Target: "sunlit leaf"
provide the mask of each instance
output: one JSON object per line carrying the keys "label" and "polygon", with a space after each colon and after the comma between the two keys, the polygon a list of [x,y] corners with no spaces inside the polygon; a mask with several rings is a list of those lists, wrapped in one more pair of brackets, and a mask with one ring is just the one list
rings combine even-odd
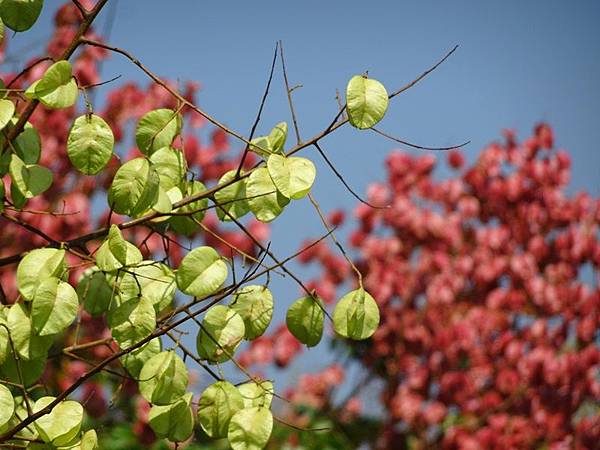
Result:
{"label": "sunlit leaf", "polygon": [[289,199],[280,193],[277,189],[271,178],[267,169],[262,167],[254,170],[248,179],[246,189],[249,207],[259,221],[265,222],[269,222],[273,220],[282,212],[284,207],[289,203]]}
{"label": "sunlit leaf", "polygon": [[233,355],[236,349],[244,338],[245,330],[244,322],[241,316],[232,309],[223,305],[215,305],[208,310],[202,323],[203,327],[200,330],[197,337],[197,347],[199,356],[203,359],[207,360],[212,363],[226,361]]}
{"label": "sunlit leaf", "polygon": [[198,412],[198,420],[202,428],[210,438],[222,438],[227,436],[227,432],[230,419],[235,413],[244,407],[244,401],[238,389],[230,383],[226,381],[218,381],[204,390],[199,399]]}
{"label": "sunlit leaf", "polygon": [[107,123],[99,116],[93,114],[87,115],[87,114],[79,117],[75,120],[70,130],[67,141],[67,153],[71,162],[78,170],[87,175],[94,175],[101,171],[108,163],[113,155],[114,141],[113,132]]}
{"label": "sunlit leaf", "polygon": [[79,304],[77,294],[71,285],[56,278],[48,278],[40,283],[35,292],[32,303],[31,316],[32,324],[34,332],[40,336],[52,335],[60,332],[67,328],[74,320],[77,314]]}
{"label": "sunlit leaf", "polygon": [[241,288],[234,293],[232,301],[230,305],[244,320],[245,328],[245,339],[252,340],[262,335],[270,323],[273,315],[273,298],[269,289],[264,286],[254,285],[249,285]]}
{"label": "sunlit leaf", "polygon": [[152,163],[159,176],[161,187],[166,191],[181,184],[184,179],[187,170],[185,158],[181,150],[170,147],[164,147],[157,150],[150,156],[150,160]]}
{"label": "sunlit leaf", "polygon": [[162,345],[159,338],[154,338],[145,344],[121,357],[120,360],[131,376],[138,379],[143,366],[148,360],[162,351]]}
{"label": "sunlit leaf", "polygon": [[98,268],[103,271],[109,272],[119,269],[123,267],[136,265],[142,261],[142,255],[138,248],[124,239],[118,226],[113,224],[111,226],[107,237],[96,253],[96,263]]}
{"label": "sunlit leaf", "polygon": [[14,399],[10,390],[4,385],[0,384],[0,428],[7,424],[13,416],[15,408]]}
{"label": "sunlit leaf", "polygon": [[15,111],[15,107],[14,103],[10,100],[4,99],[0,99],[0,130],[4,129],[11,120],[13,116]]}
{"label": "sunlit leaf", "polygon": [[149,161],[144,158],[136,158],[127,162],[120,167],[116,173],[108,192],[108,202],[110,207],[116,212],[120,214],[125,214],[134,217],[146,211],[154,205],[158,198],[158,192],[160,180],[158,174]]}
{"label": "sunlit leaf", "polygon": [[[236,219],[240,218],[249,212],[250,208],[247,200],[246,187],[246,179],[244,178],[221,189],[215,192],[215,198],[217,203],[216,212],[220,220],[225,221],[231,221],[231,216]],[[219,180],[218,185],[224,184],[234,179],[237,171],[232,170],[225,173]]]}
{"label": "sunlit leaf", "polygon": [[369,338],[376,330],[379,324],[380,316],[378,305],[370,294],[361,288],[350,292],[342,297],[337,304],[334,310],[333,317],[334,328],[336,332],[342,336],[355,340],[363,340]]}
{"label": "sunlit leaf", "polygon": [[[208,198],[202,198],[174,210],[177,215],[173,215],[170,219],[170,222],[175,232],[186,235],[190,235],[198,229],[197,221],[201,221],[204,217],[208,202]],[[207,190],[204,184],[195,180],[190,182],[185,183],[185,191],[182,197],[187,198],[201,194]],[[189,216],[181,215],[189,212]]]}
{"label": "sunlit leaf", "polygon": [[[39,433],[39,437],[45,442],[58,446],[66,445],[76,437],[80,430],[83,418],[83,407],[76,401],[67,400],[58,403],[49,414],[43,415],[34,422],[35,427]],[[35,402],[32,409],[34,413],[42,410],[56,399],[48,396],[41,398]]]}
{"label": "sunlit leaf", "polygon": [[268,158],[267,165],[269,174],[278,191],[286,197],[292,199],[299,199],[305,196],[310,190],[314,182],[316,175],[316,169],[313,163],[309,159],[298,157],[287,157],[280,155],[273,154]]}
{"label": "sunlit leaf", "polygon": [[240,385],[237,388],[243,398],[244,408],[261,407],[270,408],[274,392],[273,383],[267,380],[263,380],[258,382],[254,381],[247,382]]}
{"label": "sunlit leaf", "polygon": [[194,249],[185,256],[176,272],[176,279],[178,288],[186,294],[198,297],[203,297],[211,294],[217,291],[222,285],[227,277],[227,266],[223,260],[213,248],[205,246],[201,246]]}
{"label": "sunlit leaf", "polygon": [[235,413],[231,419],[228,428],[228,441],[233,450],[262,450],[266,445],[270,437],[273,426],[273,417],[269,409],[264,407],[252,407],[243,409]]}
{"label": "sunlit leaf", "polygon": [[24,198],[29,199],[41,194],[47,190],[52,185],[53,177],[52,173],[48,168],[35,164],[25,164],[17,155],[12,154],[9,168],[12,184],[23,196]]}
{"label": "sunlit leaf", "polygon": [[187,388],[188,382],[188,374],[185,364],[179,356],[173,351],[164,351],[152,357],[145,362],[139,376],[139,386],[140,392],[144,398],[153,404],[160,405],[167,405],[173,402],[184,394]]}
{"label": "sunlit leaf", "polygon": [[388,106],[388,95],[384,86],[377,80],[367,78],[358,74],[350,79],[346,91],[347,111],[350,124],[357,128],[362,129],[370,128],[380,121],[384,116]]}
{"label": "sunlit leaf", "polygon": [[164,406],[154,405],[151,409],[148,415],[148,423],[152,429],[159,438],[165,438],[173,442],[181,442],[187,440],[192,434],[194,426],[194,415],[191,407],[192,393],[188,393],[172,403]]}
{"label": "sunlit leaf", "polygon": [[73,77],[71,64],[67,60],[62,60],[55,63],[48,68],[41,79],[35,82],[26,90],[25,95],[29,98],[37,99],[47,107],[55,109],[59,109],[69,107],[76,103],[78,95],[78,89],[76,81]]}
{"label": "sunlit leaf", "polygon": [[151,301],[155,309],[157,314],[170,306],[174,298],[176,289],[175,275],[171,269],[164,264],[153,261],[142,261],[142,262],[119,273],[117,282],[119,291],[123,297],[129,298],[141,295]]}
{"label": "sunlit leaf", "polygon": [[124,349],[129,347],[147,337],[153,332],[156,326],[156,314],[152,302],[144,297],[136,297],[126,300],[120,301],[118,305],[111,308],[108,314],[108,324],[113,337],[120,347]]}
{"label": "sunlit leaf", "polygon": [[306,296],[297,300],[291,305],[286,314],[286,323],[289,330],[298,340],[309,347],[316,346],[322,338],[324,321],[324,315],[322,302],[318,298]]}
{"label": "sunlit leaf", "polygon": [[136,129],[136,142],[140,151],[149,156],[159,149],[170,146],[177,135],[180,133],[182,125],[181,115],[170,109],[158,109],[146,113],[140,120]]}
{"label": "sunlit leaf", "polygon": [[85,271],[78,283],[76,289],[80,302],[83,303],[85,310],[93,316],[97,316],[103,314],[108,311],[112,300],[116,292],[113,287],[109,284],[105,274],[94,266]]}
{"label": "sunlit leaf", "polygon": [[60,278],[66,273],[65,250],[49,248],[41,248],[35,249],[26,254],[20,262],[17,268],[17,286],[19,291],[24,298],[28,300],[32,299],[36,290],[38,285],[45,279],[52,277]]}

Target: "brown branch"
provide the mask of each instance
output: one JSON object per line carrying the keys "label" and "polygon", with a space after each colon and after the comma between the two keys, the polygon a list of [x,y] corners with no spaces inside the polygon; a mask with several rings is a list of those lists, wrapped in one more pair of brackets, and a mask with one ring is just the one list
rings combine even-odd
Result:
{"label": "brown branch", "polygon": [[471,142],[470,140],[460,144],[446,147],[430,147],[417,145],[390,135],[377,129],[372,126],[371,130],[376,133],[386,138],[396,142],[419,150],[438,151],[446,151],[456,149],[463,147],[467,145]]}
{"label": "brown branch", "polygon": [[301,139],[297,122],[296,114],[291,95],[293,89],[291,89],[288,81],[287,72],[285,64],[284,51],[282,42],[280,39],[279,44],[281,58],[282,68],[287,97],[290,108],[293,123],[297,141],[297,145],[301,145]]}

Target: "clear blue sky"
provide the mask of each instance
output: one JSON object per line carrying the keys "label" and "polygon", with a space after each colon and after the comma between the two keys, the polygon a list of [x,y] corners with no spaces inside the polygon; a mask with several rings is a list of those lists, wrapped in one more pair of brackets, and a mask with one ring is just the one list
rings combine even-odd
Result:
{"label": "clear blue sky", "polygon": [[[600,1],[454,1],[422,2],[378,1],[226,2],[121,0],[116,3],[116,17],[109,42],[130,51],[162,77],[198,80],[204,86],[199,98],[201,107],[233,128],[247,135],[263,92],[275,42],[283,39],[290,82],[304,85],[294,95],[302,136],[308,138],[327,125],[336,111],[335,88],[343,91],[350,76],[366,71],[392,90],[413,78],[457,43],[460,48],[444,65],[415,88],[394,100],[380,128],[401,137],[424,145],[447,145],[470,139],[466,154],[475,155],[485,144],[499,137],[501,128],[515,128],[521,138],[527,136],[538,121],[545,120],[554,127],[557,145],[570,151],[573,159],[572,191],[584,189],[597,196],[600,190],[600,27]],[[379,136],[347,127],[324,141],[324,148],[355,189],[363,194],[369,182],[384,178],[383,158],[395,146]],[[319,235],[322,229],[306,200],[290,206],[273,228],[274,249],[282,255],[295,251],[302,237]],[[353,207],[355,200],[341,187],[323,164],[318,163],[318,179],[314,192],[324,208]],[[277,73],[259,132],[267,132],[274,123],[290,118],[281,76]],[[117,55],[104,65],[103,79],[122,74],[124,80],[146,81],[143,75]],[[299,290],[287,280],[274,284],[280,318]],[[53,9],[61,2],[48,1],[36,30],[40,37],[47,33]],[[312,358],[323,357],[326,351],[311,351]],[[319,162],[312,149],[305,154]],[[101,29],[108,10],[99,19]]]}

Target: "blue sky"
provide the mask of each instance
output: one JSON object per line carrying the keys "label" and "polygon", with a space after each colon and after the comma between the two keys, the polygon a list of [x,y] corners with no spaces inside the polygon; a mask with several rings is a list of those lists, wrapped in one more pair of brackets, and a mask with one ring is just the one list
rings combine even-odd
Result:
{"label": "blue sky", "polygon": [[[538,121],[547,121],[554,127],[557,145],[570,151],[573,161],[572,191],[585,189],[597,196],[600,190],[600,125],[600,27],[600,1],[506,1],[502,2],[456,1],[451,2],[345,1],[262,2],[139,1],[112,0],[99,19],[100,30],[112,6],[116,14],[109,43],[129,50],[151,69],[165,78],[200,81],[203,86],[198,102],[206,111],[241,133],[248,134],[266,82],[275,42],[283,39],[290,83],[304,85],[293,94],[302,135],[305,139],[322,130],[336,113],[335,88],[343,91],[350,76],[366,71],[393,90],[408,82],[458,43],[461,47],[442,67],[413,89],[394,100],[380,128],[395,135],[423,145],[447,145],[471,139],[465,152],[471,159],[487,143],[499,137],[502,128],[514,128],[523,139]],[[363,193],[370,182],[384,178],[383,159],[395,145],[374,134],[346,127],[323,141],[323,147],[356,191]],[[304,237],[320,235],[322,227],[306,201],[291,205],[273,227],[274,248],[281,256],[293,252]],[[326,210],[336,207],[353,208],[355,201],[319,161],[313,149],[304,154],[317,162],[318,178],[313,192]],[[275,76],[259,133],[267,133],[274,124],[290,118],[281,74]],[[103,66],[103,79],[122,74],[121,80],[147,81],[141,72],[117,55]],[[274,286],[280,317],[299,291],[291,282],[277,281]],[[53,9],[62,2],[48,1],[32,34],[42,38],[48,33]],[[327,350],[313,350],[310,357],[327,360]]]}

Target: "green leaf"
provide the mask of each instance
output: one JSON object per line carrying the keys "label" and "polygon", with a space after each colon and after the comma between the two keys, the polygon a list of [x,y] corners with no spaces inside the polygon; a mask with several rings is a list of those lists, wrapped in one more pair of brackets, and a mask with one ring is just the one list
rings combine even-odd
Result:
{"label": "green leaf", "polygon": [[337,304],[334,310],[333,317],[334,328],[337,333],[344,337],[356,340],[363,340],[369,338],[376,330],[379,324],[380,316],[378,305],[370,294],[363,289],[359,288],[343,296]]}
{"label": "green leaf", "polygon": [[33,250],[26,254],[20,262],[17,268],[17,287],[22,296],[27,300],[33,299],[34,294],[39,284],[45,279],[53,277],[62,278],[66,271],[65,254],[65,250],[49,248],[42,248]]}
{"label": "green leaf", "polygon": [[170,146],[175,138],[181,132],[182,122],[181,115],[170,109],[158,109],[146,113],[140,120],[136,129],[136,142],[140,151],[148,156],[152,155],[155,151],[161,148]]}
{"label": "green leaf", "polygon": [[246,189],[249,207],[259,221],[265,222],[269,222],[273,220],[282,212],[284,207],[289,203],[289,199],[280,193],[273,182],[266,168],[259,168],[254,170],[248,179]]}
{"label": "green leaf", "polygon": [[99,116],[93,114],[87,115],[87,114],[79,117],[74,121],[69,133],[67,141],[67,153],[72,165],[85,175],[94,175],[101,171],[108,163],[113,155],[114,141],[114,136],[112,131],[108,124]]}
{"label": "green leaf", "polygon": [[[25,164],[35,164],[39,162],[41,151],[41,140],[37,131],[30,122],[26,122],[23,129],[12,142],[12,148],[17,156],[22,159]],[[0,166],[5,166],[7,168],[0,167],[0,174],[3,174],[7,172],[10,161],[10,152],[5,152],[2,156],[7,159],[0,162]],[[13,117],[5,129],[8,134],[17,122],[19,118]],[[4,133],[0,133],[0,145],[3,147],[5,143],[5,138]]]}
{"label": "green leaf", "polygon": [[[5,33],[5,27],[3,22],[0,16],[0,44],[3,42]],[[4,84],[2,84],[3,89],[4,88]]]}
{"label": "green leaf", "polygon": [[316,169],[313,163],[309,159],[298,157],[287,157],[274,154],[269,157],[267,162],[267,166],[269,174],[278,191],[286,197],[292,199],[299,199],[305,196],[310,190],[314,182],[316,175]]}
{"label": "green leaf", "polygon": [[[190,235],[195,232],[198,228],[196,221],[200,221],[204,218],[206,209],[208,205],[208,198],[202,198],[175,209],[175,213],[190,213],[190,216],[178,215],[173,216],[170,218],[170,222],[175,232],[186,235]],[[200,194],[206,191],[204,184],[195,180],[187,183],[186,182],[184,196],[186,198]]]}
{"label": "green leaf", "polygon": [[268,138],[270,149],[273,153],[279,153],[283,151],[287,136],[288,131],[288,127],[286,122],[281,122],[276,125],[269,134]]}
{"label": "green leaf", "polygon": [[267,380],[264,380],[259,382],[252,381],[239,385],[237,388],[243,398],[244,408],[261,407],[270,408],[274,392],[273,383]]}
{"label": "green leaf", "polygon": [[160,180],[157,172],[145,158],[136,158],[127,162],[120,167],[116,173],[108,193],[108,202],[110,207],[117,213],[132,216],[136,216],[146,211],[154,205],[158,198],[158,192]]}
{"label": "green leaf", "polygon": [[159,338],[154,338],[145,344],[120,358],[121,362],[131,376],[138,379],[143,366],[148,360],[162,351],[162,345]]}
{"label": "green leaf", "polygon": [[252,340],[262,335],[270,323],[273,315],[273,298],[269,289],[264,286],[256,285],[248,285],[240,289],[233,294],[233,299],[230,305],[244,320],[245,330],[245,339]]}
{"label": "green leaf", "polygon": [[[220,205],[216,207],[216,212],[219,219],[223,221],[231,221],[230,216],[237,219],[248,213],[250,209],[246,196],[246,179],[242,179],[215,192],[216,203]],[[232,170],[227,172],[219,179],[218,184],[219,185],[229,182],[235,178],[237,170]],[[229,215],[224,212],[227,211]]]}
{"label": "green leaf", "polygon": [[0,374],[3,379],[14,383],[23,384],[27,387],[33,385],[41,378],[46,366],[46,358],[41,356],[37,359],[27,360],[19,358],[18,365],[11,351],[7,355],[6,359],[0,367]]}
{"label": "green leaf", "polygon": [[83,303],[84,309],[93,316],[98,316],[103,314],[108,311],[110,305],[115,293],[113,288],[109,283],[104,273],[94,266],[85,271],[77,284],[76,291],[80,302]]}
{"label": "green leaf", "polygon": [[297,299],[289,308],[286,315],[286,323],[289,330],[298,340],[309,347],[315,346],[320,342],[323,333],[324,317],[323,306],[320,299],[308,296]]}
{"label": "green leaf", "polygon": [[[50,413],[42,416],[34,422],[35,427],[39,433],[39,437],[45,442],[58,446],[66,445],[78,435],[83,421],[83,407],[78,402],[69,400],[62,401],[55,406]],[[54,401],[56,397],[48,397],[43,397],[36,401],[32,408],[34,413],[40,411]]]}
{"label": "green leaf", "polygon": [[52,172],[48,169],[42,166],[35,164],[25,164],[17,155],[12,154],[9,168],[12,184],[22,195],[25,199],[29,199],[41,194],[47,190],[52,185],[53,177]]}
{"label": "green leaf", "polygon": [[244,321],[233,309],[223,305],[215,305],[208,310],[204,318],[202,326],[197,337],[197,347],[199,356],[203,359],[210,361],[211,363],[227,361],[232,356],[244,337],[245,331]]}
{"label": "green leaf", "polygon": [[67,328],[76,318],[79,304],[77,294],[71,285],[56,278],[48,278],[41,282],[35,292],[32,303],[31,316],[33,329],[36,334],[40,336],[52,335],[60,332]]}
{"label": "green leaf", "polygon": [[188,374],[185,364],[179,356],[173,351],[164,351],[152,357],[145,362],[139,376],[139,387],[141,395],[148,401],[153,404],[160,405],[167,405],[172,403],[182,396],[186,391],[188,384]]}
{"label": "green leaf", "polygon": [[361,129],[365,129],[370,128],[380,121],[384,116],[388,106],[388,95],[384,86],[377,80],[367,78],[363,76],[358,75],[351,78],[348,84],[346,92],[347,109],[349,121],[352,126]]}
{"label": "green leaf", "polygon": [[156,327],[156,316],[154,308],[150,300],[144,297],[135,297],[121,302],[110,310],[108,314],[108,324],[113,337],[123,350],[137,343],[151,334]]}
{"label": "green leaf", "polygon": [[3,364],[11,351],[8,338],[8,327],[6,319],[6,315],[8,311],[8,308],[3,306],[0,310],[0,364]]}
{"label": "green leaf", "polygon": [[164,147],[157,150],[150,156],[150,160],[152,163],[159,176],[161,187],[166,191],[181,184],[184,179],[187,170],[185,158],[182,151],[171,147]]}
{"label": "green leaf", "polygon": [[188,393],[173,403],[165,406],[155,405],[152,407],[148,415],[148,423],[152,429],[159,438],[166,438],[173,442],[181,442],[187,440],[192,434],[194,426],[194,415],[191,406],[192,394]]}
{"label": "green leaf", "polygon": [[37,99],[46,106],[53,109],[57,109],[66,108],[72,106],[76,103],[78,95],[78,89],[76,81],[73,77],[71,64],[67,60],[62,60],[55,63],[48,68],[41,79],[35,82],[26,90],[25,94],[27,98]]}
{"label": "green leaf", "polygon": [[[4,211],[5,189],[4,186],[4,182],[0,179],[0,213]],[[1,178],[1,174],[0,176]]]}
{"label": "green leaf", "polygon": [[141,295],[151,301],[157,314],[172,304],[175,294],[176,288],[175,275],[171,269],[164,264],[153,261],[142,261],[137,265],[119,273],[118,284],[119,291],[124,298],[129,298]]}
{"label": "green leaf", "polygon": [[241,410],[234,414],[229,424],[228,431],[228,441],[233,450],[262,450],[266,445],[270,437],[273,426],[273,418],[269,409],[262,407],[254,407]]}
{"label": "green leaf", "polygon": [[256,153],[264,158],[266,158],[272,153],[271,148],[271,144],[268,136],[262,136],[254,138],[250,141],[249,149]]}
{"label": "green leaf", "polygon": [[14,31],[19,32],[25,31],[32,27],[37,20],[41,12],[43,5],[43,0],[3,0],[0,4],[0,17],[5,24]]}
{"label": "green leaf", "polygon": [[13,102],[9,100],[5,99],[0,99],[0,130],[4,129],[11,120],[14,114],[15,110],[15,106]]}
{"label": "green leaf", "polygon": [[233,415],[244,407],[244,401],[238,389],[230,383],[226,381],[218,381],[203,391],[200,397],[198,407],[198,420],[202,428],[209,437],[216,438],[223,438],[227,436],[229,421]]}
{"label": "green leaf", "polygon": [[124,239],[118,226],[113,224],[109,230],[108,236],[99,248],[96,254],[96,263],[99,269],[107,272],[114,271],[123,267],[136,265],[142,261],[142,255],[138,248]]}
{"label": "green leaf", "polygon": [[226,279],[228,271],[227,266],[223,260],[213,248],[205,246],[201,246],[188,253],[183,259],[176,273],[176,279],[178,288],[186,294],[198,297],[204,297],[217,291],[222,285]]}
{"label": "green leaf", "polygon": [[15,408],[14,399],[10,390],[4,385],[0,384],[0,428],[7,424],[13,416]]}
{"label": "green leaf", "polygon": [[7,323],[9,330],[10,337],[16,351],[20,357],[26,360],[45,359],[48,351],[53,342],[53,336],[39,336],[33,333],[31,317],[23,304],[13,304],[10,308],[7,318]]}
{"label": "green leaf", "polygon": [[78,450],[94,450],[98,449],[98,441],[97,434],[95,430],[89,430],[84,433],[81,439]]}

